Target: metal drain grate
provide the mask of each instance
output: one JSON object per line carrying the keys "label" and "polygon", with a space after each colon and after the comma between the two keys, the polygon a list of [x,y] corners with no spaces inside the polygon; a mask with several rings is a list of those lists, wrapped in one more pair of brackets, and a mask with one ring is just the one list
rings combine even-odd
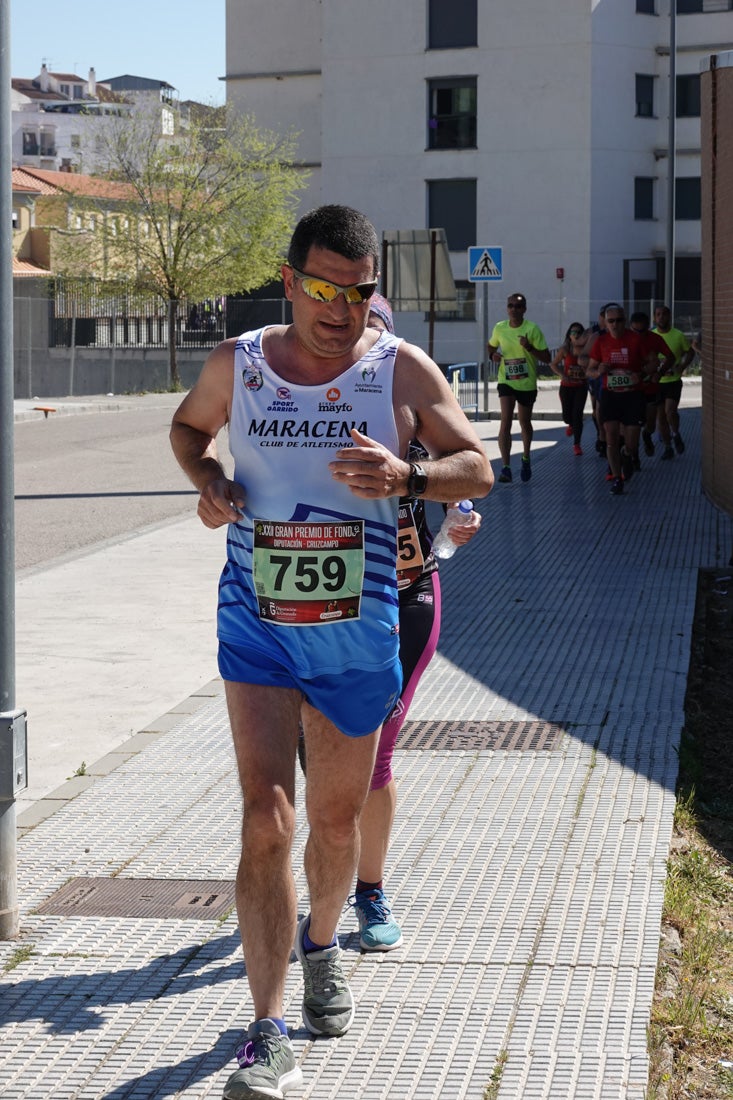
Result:
{"label": "metal drain grate", "polygon": [[37,913],[64,916],[78,916],[215,920],[229,911],[234,905],[234,882],[226,880],[188,880],[109,878],[82,877],[71,880],[38,907]]}
{"label": "metal drain grate", "polygon": [[404,724],[396,747],[405,750],[463,750],[552,751],[559,748],[565,731],[560,724],[538,721],[462,721],[439,720],[435,721],[409,721]]}

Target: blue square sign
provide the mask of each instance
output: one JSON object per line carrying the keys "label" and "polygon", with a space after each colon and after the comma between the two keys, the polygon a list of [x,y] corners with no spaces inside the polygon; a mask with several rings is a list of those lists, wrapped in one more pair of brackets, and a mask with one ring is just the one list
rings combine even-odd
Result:
{"label": "blue square sign", "polygon": [[502,254],[502,247],[492,246],[473,246],[468,248],[468,279],[472,282],[495,282],[502,281],[503,275],[502,267],[503,263]]}

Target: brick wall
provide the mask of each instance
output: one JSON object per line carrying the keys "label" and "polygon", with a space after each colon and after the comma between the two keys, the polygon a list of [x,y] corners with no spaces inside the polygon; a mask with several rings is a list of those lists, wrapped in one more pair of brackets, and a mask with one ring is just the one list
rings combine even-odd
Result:
{"label": "brick wall", "polygon": [[702,125],[702,367],[702,475],[704,491],[717,506],[733,516],[733,52],[711,56],[708,69],[701,75]]}

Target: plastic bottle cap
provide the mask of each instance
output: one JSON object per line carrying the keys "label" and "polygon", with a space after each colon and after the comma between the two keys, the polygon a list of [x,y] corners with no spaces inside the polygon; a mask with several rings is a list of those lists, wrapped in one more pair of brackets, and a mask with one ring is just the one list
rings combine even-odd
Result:
{"label": "plastic bottle cap", "polygon": [[473,509],[473,502],[470,500],[464,500],[459,502],[458,509],[465,514],[469,514]]}

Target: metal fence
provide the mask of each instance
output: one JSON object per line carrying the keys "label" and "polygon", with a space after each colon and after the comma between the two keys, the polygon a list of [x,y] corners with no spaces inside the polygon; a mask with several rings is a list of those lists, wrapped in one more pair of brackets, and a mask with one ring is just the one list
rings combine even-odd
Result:
{"label": "metal fence", "polygon": [[[116,288],[92,283],[56,279],[48,285],[49,323],[48,346],[55,348],[87,347],[104,348],[164,348],[168,346],[170,322],[168,303],[158,297],[146,297],[126,287]],[[225,338],[266,323],[287,323],[290,319],[289,303],[283,298],[263,299],[230,296],[201,300],[181,300],[175,303],[175,342],[179,348],[211,348]]]}

